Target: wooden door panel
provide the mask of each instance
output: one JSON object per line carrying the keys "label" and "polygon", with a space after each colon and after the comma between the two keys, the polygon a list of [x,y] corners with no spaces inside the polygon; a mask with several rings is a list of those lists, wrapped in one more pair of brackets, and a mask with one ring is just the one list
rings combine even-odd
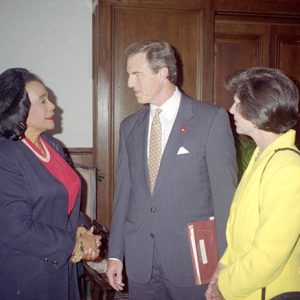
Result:
{"label": "wooden door panel", "polygon": [[225,90],[224,85],[228,76],[238,70],[255,66],[262,66],[268,64],[268,26],[254,23],[246,23],[234,21],[233,22],[220,20],[216,22],[215,34],[214,71],[214,102],[218,105],[223,107],[229,109],[232,104],[232,95]]}
{"label": "wooden door panel", "polygon": [[300,82],[300,29],[300,25],[275,25],[271,27],[272,56],[271,60],[272,62],[272,66],[280,69],[287,74]]}
{"label": "wooden door panel", "polygon": [[[292,78],[298,83],[298,87],[300,88],[300,25],[298,24],[296,25],[273,25],[271,28],[271,42],[272,48],[271,57],[272,67],[279,68],[285,73]],[[297,131],[297,145],[300,146],[300,123],[299,121],[295,128]]]}
{"label": "wooden door panel", "polygon": [[246,68],[258,65],[258,54],[257,56],[258,41],[257,37],[249,36],[238,37],[236,36],[231,36],[217,35],[215,41],[215,68],[214,72],[215,96],[215,103],[227,109],[229,109],[232,103],[232,96],[227,93],[224,87],[224,84],[228,75],[237,70]]}

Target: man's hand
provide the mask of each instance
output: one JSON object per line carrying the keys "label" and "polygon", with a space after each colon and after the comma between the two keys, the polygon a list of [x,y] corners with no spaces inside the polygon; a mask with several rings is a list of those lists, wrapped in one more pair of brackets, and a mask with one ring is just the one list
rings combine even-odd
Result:
{"label": "man's hand", "polygon": [[117,291],[123,290],[124,286],[124,284],[122,281],[122,275],[123,265],[122,261],[109,259],[108,267],[107,270],[106,274],[108,278],[109,282],[110,285]]}

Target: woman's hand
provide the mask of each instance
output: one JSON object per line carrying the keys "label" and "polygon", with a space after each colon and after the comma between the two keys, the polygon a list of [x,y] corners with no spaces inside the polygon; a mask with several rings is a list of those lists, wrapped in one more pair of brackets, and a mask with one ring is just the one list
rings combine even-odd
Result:
{"label": "woman's hand", "polygon": [[220,270],[221,270],[227,266],[224,265],[219,263],[213,275],[207,290],[205,294],[207,300],[224,300],[224,299],[219,289],[218,284],[218,278]]}
{"label": "woman's hand", "polygon": [[93,226],[88,230],[83,227],[79,226],[77,231],[76,238],[76,242],[71,259],[71,261],[75,263],[80,261],[81,259],[88,260],[95,260],[99,255],[100,250],[99,248],[101,244],[100,239],[101,241],[101,236],[99,235],[94,235],[93,233],[94,229]]}
{"label": "woman's hand", "polygon": [[93,225],[89,230],[83,231],[81,230],[78,237],[77,237],[83,244],[83,259],[86,260],[93,260],[97,258],[99,256],[100,250],[99,248],[101,244],[100,239],[101,241],[101,236],[99,235],[94,235],[93,233],[94,229]]}

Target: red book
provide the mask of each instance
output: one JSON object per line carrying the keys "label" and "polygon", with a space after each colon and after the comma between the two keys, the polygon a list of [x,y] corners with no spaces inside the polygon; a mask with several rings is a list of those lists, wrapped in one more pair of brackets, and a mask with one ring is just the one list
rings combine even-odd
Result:
{"label": "red book", "polygon": [[194,269],[195,277],[195,281],[196,285],[206,284],[209,283],[218,263],[218,255],[217,242],[216,229],[215,224],[214,217],[210,217],[209,219],[205,220],[201,220],[190,223],[187,225],[188,231],[188,235],[190,246],[192,260]]}

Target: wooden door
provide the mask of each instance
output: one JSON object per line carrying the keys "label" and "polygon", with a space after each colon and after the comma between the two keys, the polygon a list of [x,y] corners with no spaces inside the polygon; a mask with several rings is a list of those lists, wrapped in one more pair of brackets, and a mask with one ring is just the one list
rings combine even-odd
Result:
{"label": "wooden door", "polygon": [[101,170],[105,177],[104,181],[98,184],[97,218],[109,226],[111,217],[111,208],[114,192],[119,130],[121,121],[128,115],[140,109],[132,92],[127,87],[126,63],[124,59],[124,52],[127,46],[133,42],[144,39],[153,39],[166,40],[173,45],[181,59],[182,71],[182,83],[181,88],[186,94],[211,102],[213,86],[213,33],[214,21],[211,0],[191,0],[187,1],[177,0],[101,0],[94,22],[96,44],[94,48],[95,56],[95,69],[94,76],[97,86],[95,91],[97,128],[95,132],[96,148],[96,166]]}
{"label": "wooden door", "polygon": [[285,24],[273,25],[271,28],[271,66],[278,68],[299,82],[300,82],[300,21],[299,19],[299,23],[294,25],[290,24],[289,25]]}
{"label": "wooden door", "polygon": [[[245,17],[245,21],[240,15],[239,20],[235,20],[234,18],[218,16],[216,19],[215,29],[214,76],[214,102],[228,109],[231,105],[232,101],[232,97],[224,88],[225,79],[236,70],[256,66],[276,67],[295,79],[300,82],[300,46],[300,19],[298,24],[276,24],[276,19],[272,18],[264,21],[255,21],[255,19],[251,21]],[[291,22],[288,18],[285,22]]]}
{"label": "wooden door", "polygon": [[225,90],[224,85],[228,76],[234,72],[241,69],[257,66],[268,66],[269,62],[269,25],[263,23],[238,20],[223,19],[220,17],[216,19],[215,30],[214,53],[214,103],[227,109],[231,107],[233,101],[232,99],[232,95]]}
{"label": "wooden door", "polygon": [[[279,24],[271,26],[271,66],[280,69],[288,75],[297,82],[299,88],[300,90],[300,19],[297,24]],[[297,145],[300,146],[300,123],[299,121],[295,129],[297,130]]]}

